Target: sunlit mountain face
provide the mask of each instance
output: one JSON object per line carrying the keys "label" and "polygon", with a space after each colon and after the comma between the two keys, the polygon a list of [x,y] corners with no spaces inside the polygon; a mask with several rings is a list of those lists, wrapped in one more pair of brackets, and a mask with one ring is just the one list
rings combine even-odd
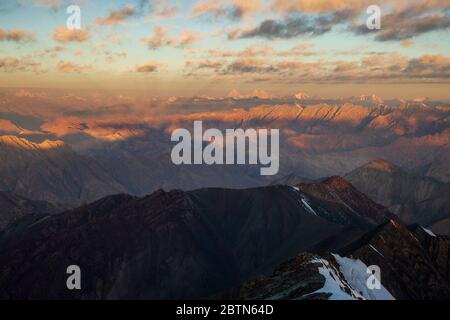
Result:
{"label": "sunlit mountain face", "polygon": [[[149,0],[13,0],[0,2],[0,270],[20,270],[21,276],[0,272],[0,299],[17,298],[207,298],[213,297],[250,298],[343,298],[450,299],[448,269],[450,220],[450,0],[381,1],[351,0],[199,0],[177,1]],[[89,291],[68,293],[58,284],[44,285],[50,279],[64,280],[46,272],[81,256],[102,257],[100,266],[79,260],[97,273],[89,275]],[[360,271],[373,263],[389,270],[382,295],[373,294],[345,277],[348,266]],[[255,154],[261,160],[261,149],[252,150],[264,130],[278,130],[277,169],[273,175],[261,175],[265,163],[249,161]],[[238,152],[226,160],[231,130],[256,133],[246,141],[241,164]],[[189,134],[189,164],[173,162],[176,130]],[[344,292],[325,292],[328,273],[336,273],[346,283]],[[397,276],[408,272],[431,275],[420,283]],[[285,284],[296,280],[306,291],[283,291]],[[30,259],[40,267],[35,275],[26,255],[13,259],[18,251],[30,253]],[[214,136],[195,135],[195,124],[201,121],[203,133],[214,132]],[[224,160],[206,164],[205,150]],[[46,237],[67,247],[41,246]],[[276,270],[288,270],[293,278],[279,278]],[[121,247],[111,255],[105,254],[113,243]],[[231,261],[232,268],[225,270],[222,261]],[[400,242],[406,250],[391,249]],[[74,238],[83,238],[82,244],[74,244]],[[254,283],[252,276],[265,275]],[[171,273],[159,268],[167,264]],[[150,279],[148,287],[140,280]],[[100,244],[92,250],[91,242]]]}

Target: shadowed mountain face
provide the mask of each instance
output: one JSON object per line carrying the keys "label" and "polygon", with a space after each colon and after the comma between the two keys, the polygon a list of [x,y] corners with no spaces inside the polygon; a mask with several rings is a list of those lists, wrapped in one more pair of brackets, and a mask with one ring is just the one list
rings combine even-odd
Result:
{"label": "shadowed mountain face", "polygon": [[[42,219],[3,239],[0,243],[0,298],[77,298],[89,299],[112,298],[195,298],[211,296],[238,284],[252,276],[269,271],[277,264],[332,238],[334,247],[343,247],[380,223],[393,217],[386,209],[376,204],[339,177],[333,177],[321,183],[296,187],[276,186],[244,190],[202,189],[189,192],[176,191],[168,192],[158,191],[144,198],[121,195],[107,197],[87,206]],[[74,264],[80,266],[83,275],[81,292],[66,290],[66,267]]]}
{"label": "shadowed mountain face", "polygon": [[393,212],[397,214],[401,219],[407,223],[418,223],[427,226],[431,225],[450,216],[450,184],[443,183],[431,178],[418,176],[407,172],[389,162],[378,160],[372,162],[357,169],[345,176],[353,185],[377,202],[386,206]]}
{"label": "shadowed mountain face", "polygon": [[0,190],[10,191],[31,199],[42,200],[74,206],[78,205],[84,202],[89,202],[109,194],[118,193],[124,190],[95,160],[78,155],[68,146],[60,141],[46,141],[39,144],[24,139],[11,136],[0,136]]}
{"label": "shadowed mountain face", "polygon": [[342,254],[360,259],[368,265],[377,265],[384,271],[381,275],[381,280],[387,289],[398,299],[413,299],[417,300],[430,299],[450,299],[450,266],[449,262],[450,246],[450,238],[443,236],[436,236],[431,231],[415,225],[408,228],[394,221],[388,222],[341,251]]}
{"label": "shadowed mountain face", "polygon": [[5,192],[0,192],[0,232],[6,227],[11,224],[21,219],[26,216],[31,215],[43,215],[54,214],[59,212],[63,210],[63,208],[44,201],[33,201],[17,195],[11,193]]}

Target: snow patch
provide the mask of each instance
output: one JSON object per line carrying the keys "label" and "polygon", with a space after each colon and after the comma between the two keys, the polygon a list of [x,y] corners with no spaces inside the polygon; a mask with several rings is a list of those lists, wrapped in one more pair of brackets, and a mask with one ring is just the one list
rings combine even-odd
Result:
{"label": "snow patch", "polygon": [[318,215],[311,206],[308,199],[307,198],[304,194],[300,192],[300,188],[299,187],[291,186],[294,190],[300,194],[300,201],[299,201],[306,210],[315,215],[318,216]]}
{"label": "snow patch", "polygon": [[359,259],[357,260],[345,257],[342,257],[336,254],[332,254],[339,265],[339,269],[342,274],[349,285],[352,289],[360,294],[364,299],[369,300],[396,300],[390,293],[381,283],[381,289],[369,289],[367,286],[367,281],[371,274],[367,273],[367,265]]}
{"label": "snow patch", "polygon": [[309,203],[307,198],[302,194],[301,195],[301,202],[306,209],[311,213],[317,216],[319,215],[312,209],[312,208]]}
{"label": "snow patch", "polygon": [[[345,285],[334,268],[330,266],[329,262],[323,259],[315,259],[310,262],[315,263],[322,265],[317,269],[321,275],[325,277],[325,281],[324,286],[320,289],[314,292],[313,294],[320,293],[330,293],[331,295],[328,300],[349,300],[364,299],[359,293]],[[345,291],[345,287],[350,290],[350,294]]]}
{"label": "snow patch", "polygon": [[436,237],[436,235],[430,230],[423,227],[421,228],[429,235],[433,237]]}
{"label": "snow patch", "polygon": [[369,244],[369,247],[375,251],[377,253],[384,258],[383,254],[380,253],[374,246]]}

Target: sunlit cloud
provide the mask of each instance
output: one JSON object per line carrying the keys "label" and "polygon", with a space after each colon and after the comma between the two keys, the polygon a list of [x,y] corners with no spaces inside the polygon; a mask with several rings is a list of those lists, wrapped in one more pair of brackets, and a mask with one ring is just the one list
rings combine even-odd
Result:
{"label": "sunlit cloud", "polygon": [[149,61],[144,64],[140,65],[136,67],[136,71],[142,73],[150,73],[157,72],[159,67],[161,66],[160,63],[159,63],[155,61]]}
{"label": "sunlit cloud", "polygon": [[164,28],[160,26],[156,26],[151,37],[141,39],[141,42],[148,46],[149,49],[156,49],[160,47],[168,46],[177,47],[184,47],[189,46],[193,44],[198,41],[201,37],[200,33],[193,32],[188,30],[181,33],[178,37],[174,37],[170,36]]}
{"label": "sunlit cloud", "polygon": [[0,29],[0,41],[24,42],[30,41],[34,39],[34,37],[32,33],[22,29],[18,29],[8,30]]}
{"label": "sunlit cloud", "polygon": [[92,68],[92,66],[88,65],[82,65],[71,62],[65,61],[59,61],[57,65],[57,69],[59,72],[68,73],[79,73],[85,71],[91,70]]}
{"label": "sunlit cloud", "polygon": [[83,42],[89,40],[91,36],[89,31],[85,30],[69,29],[65,27],[58,27],[54,30],[53,39],[59,42]]}
{"label": "sunlit cloud", "polygon": [[54,9],[58,9],[64,6],[64,1],[62,0],[33,0],[33,5],[36,7],[47,8]]}
{"label": "sunlit cloud", "polygon": [[4,72],[18,72],[16,71],[25,72],[31,71],[37,73],[42,71],[41,68],[41,63],[37,62],[30,58],[23,58],[7,57],[5,58],[0,58],[0,70]]}
{"label": "sunlit cloud", "polygon": [[236,20],[241,18],[249,14],[255,13],[262,8],[262,3],[258,0],[233,0],[229,1],[215,0],[201,0],[196,3],[192,10],[191,15],[194,17],[209,15],[215,18],[223,18],[223,17]]}
{"label": "sunlit cloud", "polygon": [[124,23],[127,19],[136,15],[137,13],[134,7],[130,5],[128,5],[119,10],[115,10],[111,11],[109,15],[107,17],[96,19],[96,23],[100,25],[115,25]]}

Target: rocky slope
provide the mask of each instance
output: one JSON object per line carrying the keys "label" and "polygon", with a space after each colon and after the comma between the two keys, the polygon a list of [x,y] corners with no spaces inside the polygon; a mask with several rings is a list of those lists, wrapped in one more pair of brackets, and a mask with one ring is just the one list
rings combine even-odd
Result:
{"label": "rocky slope", "polygon": [[[385,208],[376,204],[338,176],[319,183],[296,187],[278,186],[241,190],[215,189],[202,189],[189,192],[176,191],[166,192],[160,190],[144,198],[121,195],[107,197],[89,205],[28,224],[22,224],[21,229],[4,237],[0,244],[0,298],[50,298],[79,299],[132,298],[138,299],[187,298],[207,297],[220,292],[258,274],[270,272],[275,265],[299,253],[325,242],[330,247],[343,247],[392,216]],[[81,291],[66,290],[66,267],[73,264],[80,265],[83,274]],[[333,239],[332,246],[326,239]]]}
{"label": "rocky slope", "polygon": [[[360,300],[364,299],[377,300],[389,300],[393,299],[410,300],[450,300],[449,256],[450,238],[442,236],[437,236],[429,231],[418,226],[407,227],[395,221],[389,221],[348,246],[340,250],[340,254],[328,254],[321,256],[314,254],[302,254],[282,264],[269,276],[261,276],[248,281],[229,293],[228,297],[244,299],[290,299],[313,300]],[[370,276],[367,272],[367,267],[377,265],[380,269],[379,280],[381,284],[380,289],[370,289],[367,285]]]}
{"label": "rocky slope", "polygon": [[347,174],[345,178],[360,190],[379,203],[388,207],[393,212],[397,214],[401,219],[407,223],[418,223],[427,226],[431,225],[450,216],[450,184],[443,183],[431,178],[418,176],[407,172],[389,162],[381,160],[377,160],[369,163]]}
{"label": "rocky slope", "polygon": [[0,191],[0,232],[4,229],[9,225],[21,219],[26,216],[31,215],[39,215],[54,214],[60,212],[64,210],[64,208],[50,203],[45,201],[36,201],[30,200],[12,193],[4,192]]}
{"label": "rocky slope", "polygon": [[84,202],[92,201],[106,195],[122,192],[124,188],[113,179],[109,173],[93,159],[81,156],[73,152],[71,148],[61,141],[45,141],[41,143],[35,143],[25,139],[12,136],[0,136],[0,190],[12,192],[31,199],[44,200],[56,203],[62,203],[66,205],[76,206]]}
{"label": "rocky slope", "polygon": [[271,275],[257,277],[246,282],[232,292],[230,298],[235,298],[247,300],[263,299],[268,300],[317,300],[391,300],[395,299],[383,285],[378,290],[370,290],[366,285],[368,279],[367,266],[362,261],[343,257],[336,254],[323,256],[315,254],[303,253],[279,265]]}
{"label": "rocky slope", "polygon": [[445,236],[438,236],[426,229],[415,225],[408,228],[398,222],[390,221],[344,249],[339,252],[343,255],[357,258],[363,261],[368,265],[379,265],[382,271],[382,281],[386,288],[398,299],[413,299],[417,300],[432,299],[450,299],[449,262],[450,239]]}

